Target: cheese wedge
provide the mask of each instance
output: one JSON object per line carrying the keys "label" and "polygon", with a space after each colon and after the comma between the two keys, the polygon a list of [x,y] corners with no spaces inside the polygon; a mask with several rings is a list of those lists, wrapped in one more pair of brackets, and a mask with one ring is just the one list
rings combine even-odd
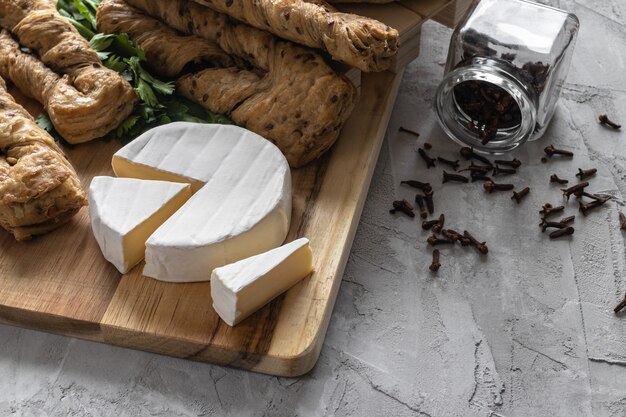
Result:
{"label": "cheese wedge", "polygon": [[286,159],[277,147],[257,134],[236,126],[199,124],[176,122],[150,130],[116,153],[113,159],[113,168],[118,175],[146,179],[158,179],[190,183],[196,193],[186,204],[151,235],[146,244],[146,264],[143,272],[146,276],[169,282],[209,281],[212,269],[267,251],[281,245],[289,230],[291,215],[291,173]]}
{"label": "cheese wedge", "polygon": [[308,275],[312,270],[312,252],[307,238],[301,238],[276,249],[215,269],[211,276],[211,292],[214,308],[220,317],[230,326],[234,326]]}
{"label": "cheese wedge", "polygon": [[187,184],[101,176],[93,178],[89,190],[89,207],[92,229],[97,242],[105,258],[110,262],[122,273],[126,273],[144,258],[146,241],[150,235],[191,197],[191,187]]}

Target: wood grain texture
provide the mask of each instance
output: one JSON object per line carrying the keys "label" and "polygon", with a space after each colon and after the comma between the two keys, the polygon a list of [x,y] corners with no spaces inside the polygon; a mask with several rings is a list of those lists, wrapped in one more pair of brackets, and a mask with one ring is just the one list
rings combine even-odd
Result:
{"label": "wood grain texture", "polygon": [[[233,329],[222,322],[212,308],[210,283],[175,284],[157,281],[141,276],[142,264],[123,276],[104,260],[91,231],[88,210],[84,209],[65,227],[29,242],[15,242],[9,234],[0,232],[0,322],[4,323],[190,359],[238,367],[275,375],[296,376],[307,372],[313,367],[319,355],[361,212],[401,79],[402,70],[395,74],[390,72],[362,74],[360,101],[331,151],[319,160],[293,172],[293,203],[292,224],[288,240],[304,236],[309,237],[314,254],[315,271],[307,278]],[[97,141],[65,149],[86,188],[94,175],[112,175],[111,157],[120,146],[118,142]],[[431,0],[424,0],[429,7],[419,22],[451,2],[439,0],[440,8]],[[40,107],[13,90],[15,97],[34,114],[38,114]],[[407,7],[395,4],[407,15]]]}

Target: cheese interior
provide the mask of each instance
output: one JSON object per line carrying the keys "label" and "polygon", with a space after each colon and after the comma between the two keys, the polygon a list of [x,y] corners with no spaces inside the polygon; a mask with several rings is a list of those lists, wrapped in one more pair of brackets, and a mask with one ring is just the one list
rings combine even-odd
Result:
{"label": "cheese interior", "polygon": [[234,326],[308,275],[313,270],[312,261],[313,256],[308,239],[302,238],[283,246],[255,256],[215,269],[211,276],[211,291],[214,308],[218,314],[227,324]]}
{"label": "cheese interior", "polygon": [[156,181],[147,181],[129,178],[95,177],[92,181],[89,192],[91,222],[94,235],[105,258],[110,262],[122,273],[126,273],[144,258],[146,248],[145,243],[149,236],[181,207],[182,207],[191,196],[191,189],[188,184],[184,184]]}

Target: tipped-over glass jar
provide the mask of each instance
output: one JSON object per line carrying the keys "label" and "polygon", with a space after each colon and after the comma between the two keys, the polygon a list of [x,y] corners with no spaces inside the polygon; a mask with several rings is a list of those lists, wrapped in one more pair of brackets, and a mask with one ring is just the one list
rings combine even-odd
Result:
{"label": "tipped-over glass jar", "polygon": [[579,25],[578,19],[573,14],[525,0],[483,0],[474,4],[466,16],[453,33],[448,54],[445,77],[437,89],[434,107],[439,122],[447,134],[458,143],[482,151],[496,154],[510,151],[529,140],[538,139],[543,134],[555,111],[558,98],[568,71]]}

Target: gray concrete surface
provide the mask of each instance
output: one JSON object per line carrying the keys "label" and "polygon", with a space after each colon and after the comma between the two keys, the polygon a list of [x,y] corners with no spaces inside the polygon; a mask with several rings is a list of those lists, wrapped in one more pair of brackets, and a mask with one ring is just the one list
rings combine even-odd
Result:
{"label": "gray concrete surface", "polygon": [[[460,247],[442,250],[442,269],[436,278],[426,270],[431,257],[418,222],[388,214],[389,203],[397,197],[412,198],[412,192],[398,185],[401,179],[416,177],[439,183],[440,169],[427,171],[415,155],[416,146],[426,140],[434,145],[433,153],[453,157],[456,147],[440,133],[430,110],[432,94],[442,74],[450,31],[432,22],[424,26],[422,55],[406,72],[348,264],[319,363],[309,375],[295,379],[278,378],[197,363],[41,333],[0,326],[0,416],[555,416],[626,416],[626,315],[615,317],[611,310],[626,291],[625,233],[619,231],[616,218],[626,192],[626,134],[609,131],[596,124],[597,114],[607,112],[626,124],[626,3],[622,0],[562,1],[549,2],[578,13],[582,26],[571,72],[554,122],[543,140],[528,145],[514,154],[525,163],[513,182],[532,186],[531,196],[517,207],[506,195],[485,195],[479,185],[437,185],[436,206],[447,214],[450,227],[470,229],[490,244],[490,254],[485,258]],[[574,238],[551,242],[537,228],[541,203],[561,201],[557,188],[547,182],[552,172],[572,179],[577,167],[599,167],[592,189],[615,195],[615,202],[585,219],[577,215]],[[541,149],[550,143],[575,150],[575,160],[540,164]],[[420,131],[420,141],[396,131],[401,124]],[[575,213],[573,201],[566,210]]]}

